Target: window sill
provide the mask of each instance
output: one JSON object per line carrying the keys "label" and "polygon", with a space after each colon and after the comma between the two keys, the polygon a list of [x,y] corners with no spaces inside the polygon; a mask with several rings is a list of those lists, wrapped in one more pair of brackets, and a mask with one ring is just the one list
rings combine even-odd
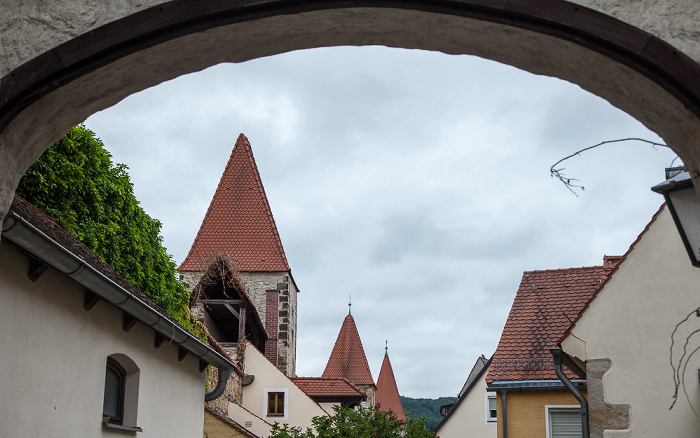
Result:
{"label": "window sill", "polygon": [[142,432],[142,428],[135,426],[127,426],[111,423],[110,424],[107,420],[103,420],[103,426],[104,426],[110,429],[114,429],[119,430],[133,432]]}

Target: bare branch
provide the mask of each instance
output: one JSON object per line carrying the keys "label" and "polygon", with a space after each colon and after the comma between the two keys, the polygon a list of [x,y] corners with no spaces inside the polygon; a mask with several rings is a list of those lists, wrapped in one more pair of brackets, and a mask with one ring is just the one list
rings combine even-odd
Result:
{"label": "bare branch", "polygon": [[569,191],[571,191],[574,195],[578,197],[578,194],[573,190],[576,189],[586,190],[584,186],[577,184],[578,179],[568,177],[562,172],[566,169],[564,167],[558,168],[555,167],[564,161],[579,155],[583,152],[608,144],[629,141],[640,141],[649,144],[653,147],[668,147],[667,145],[640,138],[624,138],[626,139],[607,140],[580,150],[568,156],[563,158],[555,163],[550,168],[550,176],[555,177],[565,185]]}

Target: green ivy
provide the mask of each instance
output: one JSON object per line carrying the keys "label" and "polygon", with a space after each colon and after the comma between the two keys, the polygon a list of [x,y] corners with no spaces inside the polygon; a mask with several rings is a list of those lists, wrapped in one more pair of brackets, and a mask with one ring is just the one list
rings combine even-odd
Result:
{"label": "green ivy", "polygon": [[202,339],[206,339],[203,329],[192,320],[189,311],[189,292],[177,276],[176,265],[163,246],[160,221],[152,218],[141,208],[134,194],[126,164],[113,164],[111,155],[94,133],[81,124],[72,128],[65,137],[50,147],[26,173],[19,183],[17,193],[51,216],[62,226],[185,327]]}

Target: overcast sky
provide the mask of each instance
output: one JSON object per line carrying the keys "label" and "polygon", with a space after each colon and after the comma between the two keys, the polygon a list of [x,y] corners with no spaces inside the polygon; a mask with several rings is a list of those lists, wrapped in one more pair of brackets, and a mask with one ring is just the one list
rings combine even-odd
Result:
{"label": "overcast sky", "polygon": [[455,396],[479,354],[490,356],[495,350],[523,271],[599,265],[604,255],[623,254],[663,201],[648,188],[663,180],[663,170],[676,155],[638,142],[600,147],[563,163],[567,175],[579,179],[586,189],[576,197],[549,175],[549,167],[562,157],[604,140],[631,137],[661,140],[629,116],[574,85],[477,58],[410,50],[369,47],[306,50],[238,64],[221,65],[153,87],[87,119],[86,125],[102,139],[116,162],[128,164],[137,197],[148,214],[162,220],[165,245],[179,265],[194,239],[239,133],[248,136],[294,277],[301,291],[299,298],[297,375],[318,377],[322,373],[352,296],[352,310],[375,381],[383,359],[385,340],[389,341],[389,352],[400,394],[413,397]]}

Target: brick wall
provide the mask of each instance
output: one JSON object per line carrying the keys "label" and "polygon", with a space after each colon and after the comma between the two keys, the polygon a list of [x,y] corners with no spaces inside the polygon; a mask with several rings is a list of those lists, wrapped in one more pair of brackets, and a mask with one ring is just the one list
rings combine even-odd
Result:
{"label": "brick wall", "polygon": [[279,300],[279,290],[268,290],[266,293],[266,311],[265,328],[268,333],[269,337],[265,344],[265,357],[276,366],[278,365],[278,336],[279,318],[278,314]]}

